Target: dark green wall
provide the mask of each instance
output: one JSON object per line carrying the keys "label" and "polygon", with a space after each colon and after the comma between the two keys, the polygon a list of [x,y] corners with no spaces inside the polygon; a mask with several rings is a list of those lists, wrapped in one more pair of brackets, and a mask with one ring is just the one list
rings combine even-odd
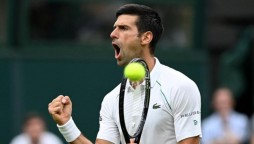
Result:
{"label": "dark green wall", "polygon": [[[0,123],[2,123],[0,127],[2,132],[1,131],[0,143],[3,144],[7,143],[7,139],[11,137],[10,132],[10,128],[12,124],[11,122],[10,124],[11,118],[11,112],[10,114],[11,109],[10,104],[11,106],[10,92],[11,94],[10,83],[10,73],[9,75],[10,69],[10,62],[6,60],[0,60],[0,98],[1,96],[0,112],[1,114]],[[4,136],[4,133],[8,135]]]}
{"label": "dark green wall", "polygon": [[7,130],[7,135],[6,140],[1,138],[6,144],[11,137],[19,132],[23,115],[30,110],[35,110],[41,112],[46,119],[50,130],[56,131],[55,125],[49,116],[47,110],[48,103],[59,94],[69,95],[74,103],[74,111],[73,116],[81,129],[84,129],[87,136],[94,139],[98,129],[98,115],[100,107],[100,104],[105,94],[118,84],[121,79],[121,69],[115,65],[115,61],[109,61],[105,60],[101,61],[92,60],[49,60],[45,59],[35,60],[29,59],[27,60],[4,60],[0,61],[1,73],[1,88],[0,92],[3,102],[1,109],[4,113],[2,120],[8,125],[3,125],[3,128]]}

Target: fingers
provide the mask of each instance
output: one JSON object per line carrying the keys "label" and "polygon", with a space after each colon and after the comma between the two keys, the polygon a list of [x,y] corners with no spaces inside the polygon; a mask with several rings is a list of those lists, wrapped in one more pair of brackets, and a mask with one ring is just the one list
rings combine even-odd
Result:
{"label": "fingers", "polygon": [[61,125],[64,124],[70,119],[72,111],[72,104],[70,99],[69,96],[67,96],[59,95],[59,96],[52,100],[53,101],[48,104],[48,110],[52,117],[55,121],[57,123]]}
{"label": "fingers", "polygon": [[48,104],[48,109],[51,114],[61,114],[61,112],[62,112],[65,105],[71,104],[71,100],[70,100],[69,96],[67,96],[59,95],[57,98],[53,99],[51,103]]}
{"label": "fingers", "polygon": [[71,104],[71,100],[70,100],[69,96],[66,96],[62,98],[61,102],[64,104]]}
{"label": "fingers", "polygon": [[65,104],[70,103],[70,99],[69,96],[67,96],[59,95],[57,98],[53,99],[51,103],[49,103],[49,105],[47,106],[49,106],[56,102],[61,102],[59,103]]}
{"label": "fingers", "polygon": [[63,95],[59,95],[57,98],[53,99],[54,100],[50,103],[59,102],[57,101],[61,102],[64,97]]}
{"label": "fingers", "polygon": [[59,95],[58,97],[52,100],[53,101],[49,103],[48,106],[50,106],[54,103],[58,101],[62,101],[61,100],[64,96],[63,95]]}
{"label": "fingers", "polygon": [[57,113],[60,114],[62,112],[64,104],[60,103],[62,102],[56,101],[49,104],[50,105],[49,108],[50,113],[53,114]]}

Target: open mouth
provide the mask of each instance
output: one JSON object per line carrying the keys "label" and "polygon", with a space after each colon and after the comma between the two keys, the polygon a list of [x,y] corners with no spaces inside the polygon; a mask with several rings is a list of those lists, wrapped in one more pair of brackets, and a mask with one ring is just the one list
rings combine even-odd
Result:
{"label": "open mouth", "polygon": [[120,49],[118,45],[116,44],[112,44],[115,50],[115,57],[118,58],[120,53]]}

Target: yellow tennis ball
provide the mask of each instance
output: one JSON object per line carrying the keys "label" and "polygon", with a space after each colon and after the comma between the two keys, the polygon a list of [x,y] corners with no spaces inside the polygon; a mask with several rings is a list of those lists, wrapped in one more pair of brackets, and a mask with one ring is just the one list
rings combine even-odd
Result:
{"label": "yellow tennis ball", "polygon": [[129,80],[134,81],[138,81],[142,80],[145,76],[145,69],[143,65],[137,62],[134,62],[129,64],[125,67],[124,72],[125,78],[126,76]]}

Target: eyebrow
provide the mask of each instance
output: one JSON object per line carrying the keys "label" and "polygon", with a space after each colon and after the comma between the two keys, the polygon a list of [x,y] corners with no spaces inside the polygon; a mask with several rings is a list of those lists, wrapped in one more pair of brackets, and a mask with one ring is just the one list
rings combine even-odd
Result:
{"label": "eyebrow", "polygon": [[120,27],[124,27],[122,26],[127,27],[131,27],[128,25],[124,24],[120,24],[118,25],[114,25],[113,28]]}

